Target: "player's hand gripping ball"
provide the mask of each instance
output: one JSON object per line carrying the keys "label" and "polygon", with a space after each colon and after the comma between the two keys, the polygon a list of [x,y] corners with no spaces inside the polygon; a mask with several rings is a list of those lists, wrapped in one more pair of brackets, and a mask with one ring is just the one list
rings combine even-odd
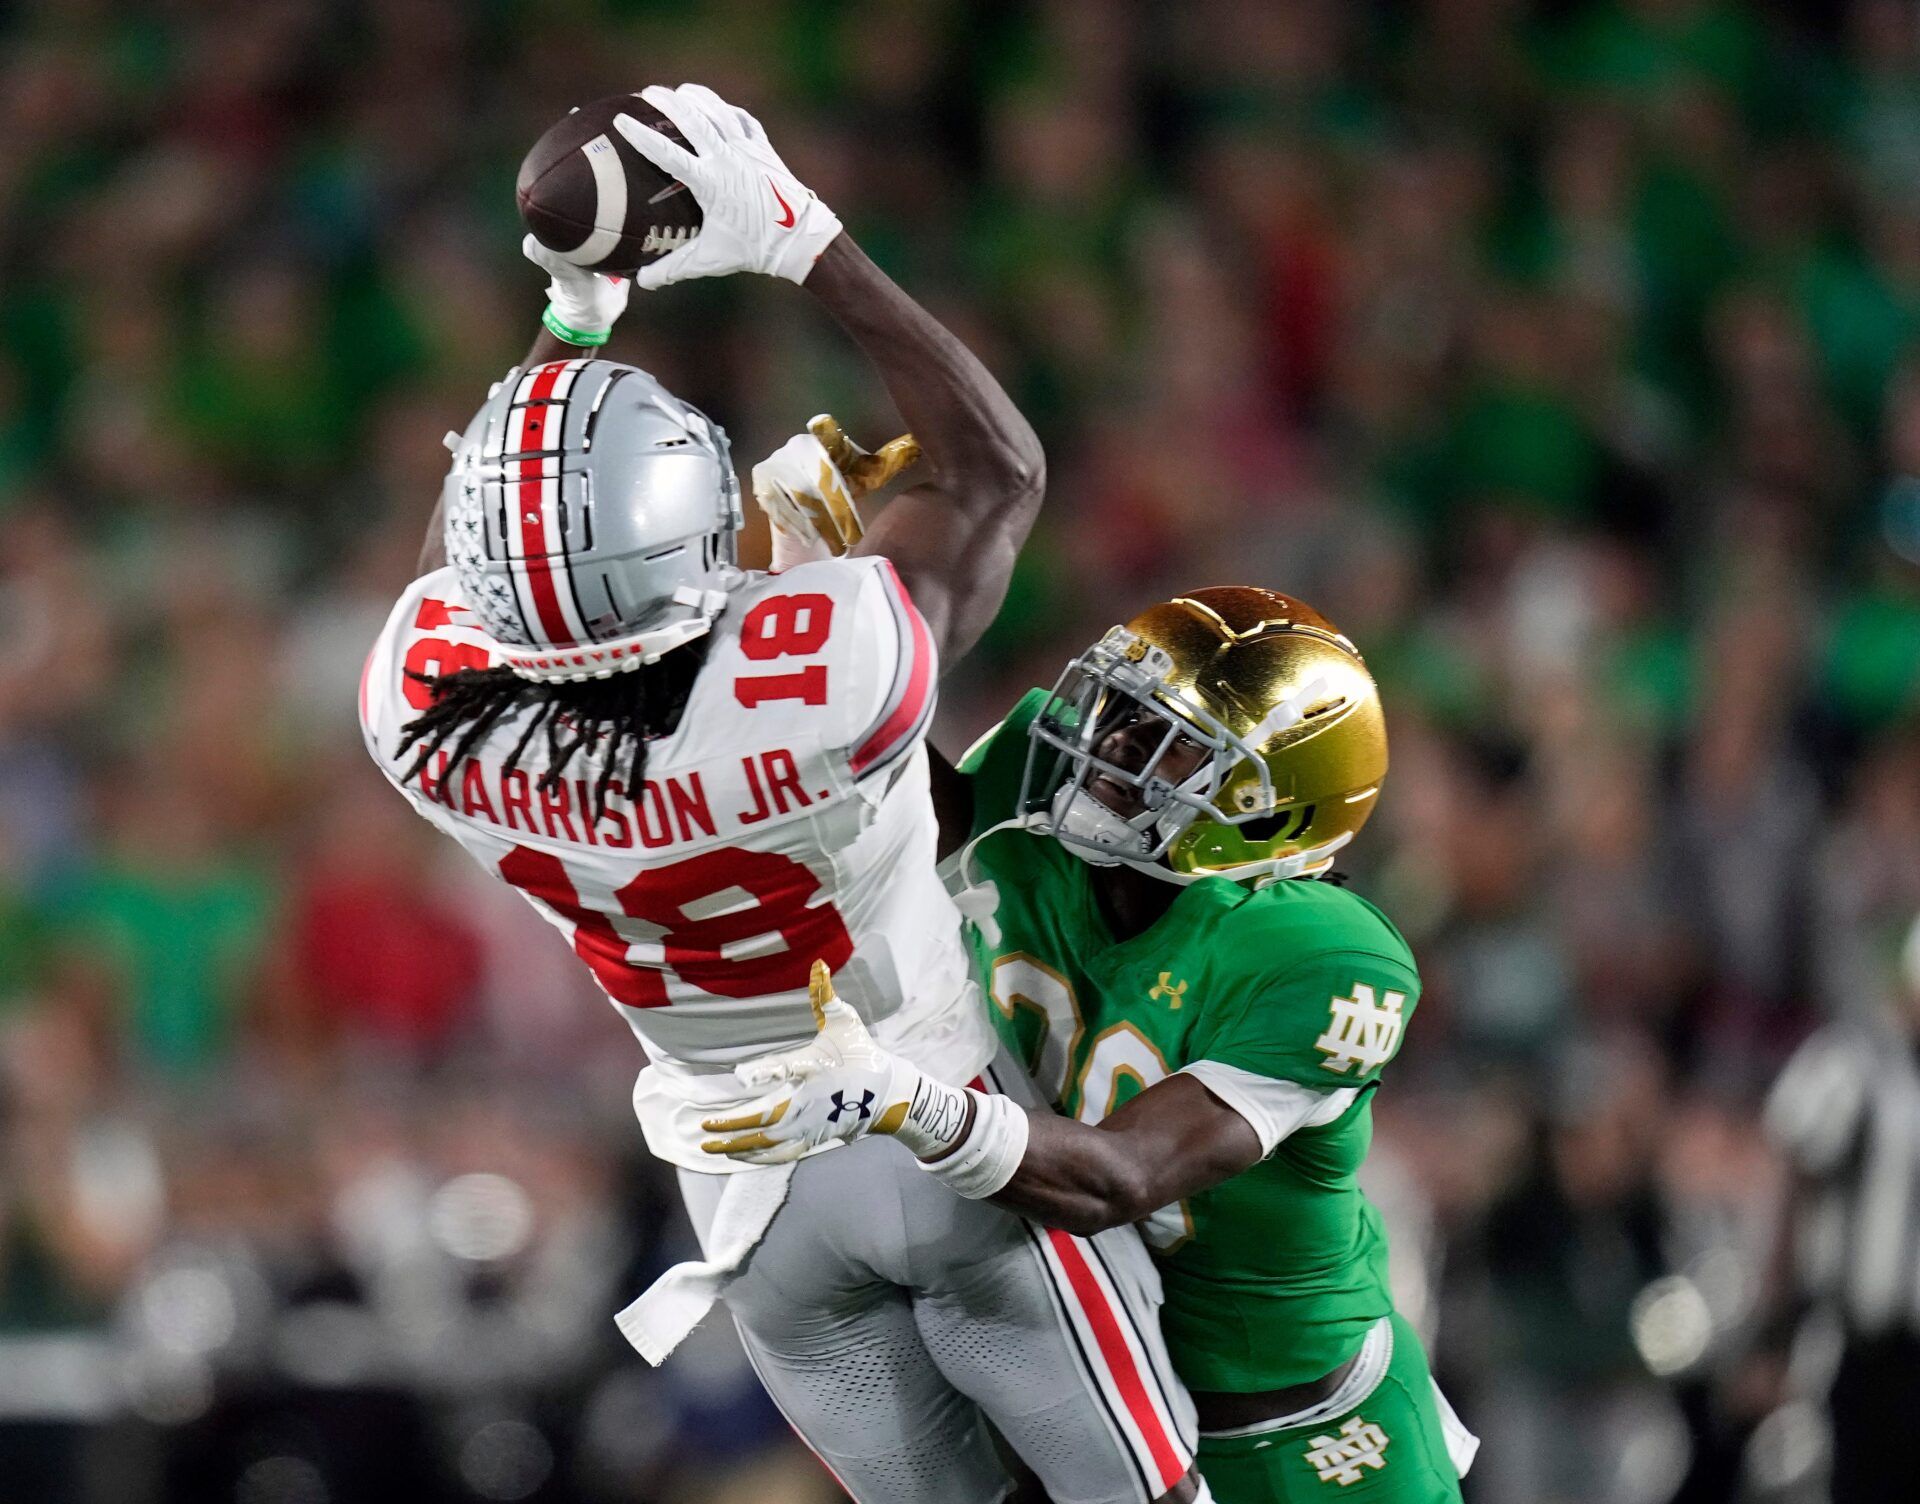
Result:
{"label": "player's hand gripping ball", "polygon": [[528,234],[523,240],[523,254],[549,275],[548,306],[541,322],[558,338],[573,345],[591,347],[606,344],[614,324],[626,308],[631,287],[630,277],[582,270]]}
{"label": "player's hand gripping ball", "polygon": [[685,184],[644,156],[614,125],[622,114],[659,132],[671,143],[687,144],[678,127],[638,93],[612,96],[575,109],[541,135],[521,164],[515,195],[523,221],[538,243],[575,266],[592,271],[627,274],[689,244],[704,223],[700,204]]}
{"label": "player's hand gripping ball", "polygon": [[770,143],[760,121],[700,84],[685,84],[674,90],[651,86],[641,96],[679,129],[678,141],[630,113],[619,115],[613,123],[625,140],[660,169],[685,184],[702,209],[702,228],[688,243],[636,273],[637,284],[646,289],[695,278],[751,272],[803,283],[820,255],[841,232],[841,222],[818,197],[795,177]]}

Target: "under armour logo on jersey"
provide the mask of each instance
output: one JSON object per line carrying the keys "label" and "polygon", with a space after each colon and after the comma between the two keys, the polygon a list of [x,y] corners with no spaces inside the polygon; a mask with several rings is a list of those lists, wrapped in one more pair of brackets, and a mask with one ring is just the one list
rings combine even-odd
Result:
{"label": "under armour logo on jersey", "polygon": [[864,1090],[858,1103],[850,1103],[845,1100],[843,1091],[835,1090],[831,1095],[833,1109],[828,1115],[828,1122],[838,1123],[843,1112],[856,1111],[863,1122],[871,1116],[870,1108],[875,1096],[873,1090]]}
{"label": "under armour logo on jersey", "polygon": [[1341,1427],[1338,1436],[1319,1435],[1311,1439],[1309,1450],[1303,1454],[1306,1462],[1316,1470],[1321,1482],[1336,1482],[1343,1488],[1362,1479],[1362,1468],[1383,1469],[1389,1438],[1380,1426],[1365,1421],[1356,1414]]}
{"label": "under armour logo on jersey", "polygon": [[1149,991],[1149,999],[1155,1001],[1166,1001],[1171,1010],[1180,1008],[1189,984],[1185,979],[1173,982],[1171,972],[1164,971],[1159,974],[1158,983]]}
{"label": "under armour logo on jersey", "polygon": [[1346,1075],[1357,1065],[1362,1075],[1390,1061],[1398,1047],[1403,1029],[1405,993],[1390,990],[1377,1002],[1374,987],[1356,982],[1352,996],[1332,998],[1329,1028],[1315,1041],[1315,1048],[1328,1057],[1321,1066],[1334,1073]]}

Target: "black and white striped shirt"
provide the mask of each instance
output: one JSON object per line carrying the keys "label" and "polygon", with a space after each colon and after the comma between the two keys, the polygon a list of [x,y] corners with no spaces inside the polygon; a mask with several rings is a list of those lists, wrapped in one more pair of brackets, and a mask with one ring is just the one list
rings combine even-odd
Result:
{"label": "black and white striped shirt", "polygon": [[1851,1333],[1871,1337],[1898,1331],[1920,1334],[1920,1046],[1894,1028],[1842,1022],[1818,1031],[1793,1057],[1772,1090],[1766,1112],[1767,1128],[1805,1182],[1794,1233],[1794,1263],[1801,1296],[1833,1308]]}

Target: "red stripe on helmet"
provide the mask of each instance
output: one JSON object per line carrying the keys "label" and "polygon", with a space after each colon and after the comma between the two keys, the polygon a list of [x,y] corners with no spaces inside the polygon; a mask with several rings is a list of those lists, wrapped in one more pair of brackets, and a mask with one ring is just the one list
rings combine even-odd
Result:
{"label": "red stripe on helmet", "polygon": [[[519,508],[526,576],[543,637],[549,645],[570,646],[577,642],[567,626],[554,579],[550,555],[562,541],[549,535],[558,525],[545,502],[545,459],[537,454],[521,458],[516,504]],[[562,361],[545,364],[537,371],[522,414],[522,451],[559,447],[546,441],[549,426],[564,422],[565,404],[551,401],[551,394],[569,362]],[[527,535],[535,529],[540,553]]]}

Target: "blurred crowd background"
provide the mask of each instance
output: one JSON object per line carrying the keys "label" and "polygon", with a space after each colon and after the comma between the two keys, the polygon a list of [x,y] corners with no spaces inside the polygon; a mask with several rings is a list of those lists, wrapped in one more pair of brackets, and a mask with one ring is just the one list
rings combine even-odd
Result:
{"label": "blurred crowd background", "polygon": [[[1427,998],[1378,1106],[1372,1184],[1394,1227],[1397,1281],[1461,1413],[1486,1439],[1468,1497],[1489,1504],[1628,1504],[1820,1497],[1822,1430],[1796,1392],[1770,1254],[1786,1175],[1764,1125],[1768,1084],[1817,1025],[1883,1028],[1920,984],[1898,968],[1920,883],[1920,21],[1903,0],[977,0],[17,0],[0,8],[0,1497],[36,1504],[377,1504],[381,1501],[807,1501],[833,1497],[714,1323],[657,1374],[624,1348],[609,1315],[690,1243],[668,1176],[646,1159],[626,1100],[638,1053],[560,939],[412,815],[366,761],[351,710],[361,657],[413,562],[447,457],[441,445],[535,332],[542,278],[519,259],[511,189],[520,154],[571,103],[692,77],[747,105],[862,243],[1002,374],[1047,441],[1051,497],[1001,621],[947,688],[938,740],[955,752],[1106,624],[1184,586],[1259,582],[1309,598],[1358,640],[1386,690],[1395,765],[1379,813],[1345,865],[1416,946]],[[872,442],[898,425],[869,370],[800,289],[736,280],[637,296],[614,346],[727,425],[743,466],[826,409]]]}

